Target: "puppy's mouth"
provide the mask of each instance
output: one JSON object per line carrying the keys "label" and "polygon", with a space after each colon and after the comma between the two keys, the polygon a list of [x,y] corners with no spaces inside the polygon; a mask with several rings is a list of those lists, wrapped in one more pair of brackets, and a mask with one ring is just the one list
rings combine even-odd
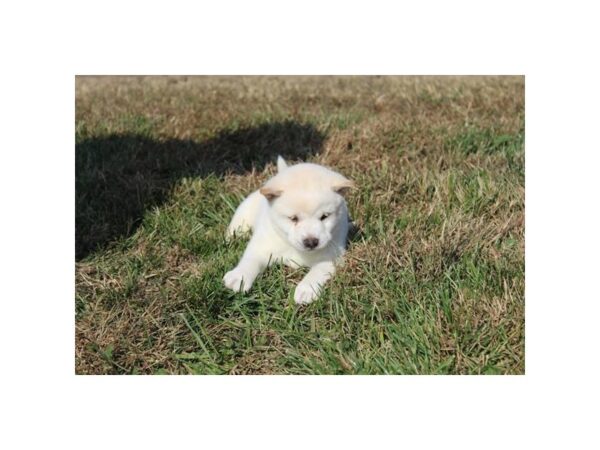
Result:
{"label": "puppy's mouth", "polygon": [[307,246],[302,242],[297,242],[294,246],[300,251],[309,253],[314,252],[315,252],[324,248],[329,244],[329,241],[320,241],[317,245],[313,247],[312,245]]}

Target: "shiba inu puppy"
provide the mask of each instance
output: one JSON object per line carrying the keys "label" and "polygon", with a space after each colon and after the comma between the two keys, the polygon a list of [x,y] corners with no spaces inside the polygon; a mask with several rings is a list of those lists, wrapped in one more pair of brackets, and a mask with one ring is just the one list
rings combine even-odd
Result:
{"label": "shiba inu puppy", "polygon": [[345,251],[349,224],[347,207],[343,195],[354,183],[338,173],[317,164],[305,163],[289,166],[280,155],[277,162],[278,173],[261,188],[248,196],[238,207],[227,230],[227,236],[252,231],[252,237],[238,265],[223,276],[225,286],[236,292],[248,292],[256,278],[266,267],[275,262],[281,262],[292,267],[310,267],[309,271],[295,289],[294,298],[297,304],[311,303],[319,294],[323,286],[334,274],[336,265],[340,262]]}

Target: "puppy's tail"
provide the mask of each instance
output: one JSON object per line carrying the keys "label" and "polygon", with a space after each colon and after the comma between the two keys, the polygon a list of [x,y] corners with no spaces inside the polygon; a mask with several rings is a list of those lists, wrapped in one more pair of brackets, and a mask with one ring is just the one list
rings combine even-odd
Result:
{"label": "puppy's tail", "polygon": [[278,172],[281,172],[287,168],[288,166],[286,162],[283,158],[283,157],[279,155],[277,159],[277,164]]}

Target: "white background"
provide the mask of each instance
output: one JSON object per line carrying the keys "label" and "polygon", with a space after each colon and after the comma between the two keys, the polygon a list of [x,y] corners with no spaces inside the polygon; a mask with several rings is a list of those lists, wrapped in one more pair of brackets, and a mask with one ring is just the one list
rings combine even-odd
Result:
{"label": "white background", "polygon": [[[1,370],[0,447],[9,449],[32,448],[278,448],[598,448],[598,212],[599,198],[598,153],[598,16],[592,9],[593,2],[453,1],[386,2],[380,1],[219,1],[207,6],[198,1],[104,1],[3,2],[0,8],[0,133],[0,296]],[[449,377],[349,377],[146,377],[74,376],[74,74],[236,74],[526,74],[526,376]]]}

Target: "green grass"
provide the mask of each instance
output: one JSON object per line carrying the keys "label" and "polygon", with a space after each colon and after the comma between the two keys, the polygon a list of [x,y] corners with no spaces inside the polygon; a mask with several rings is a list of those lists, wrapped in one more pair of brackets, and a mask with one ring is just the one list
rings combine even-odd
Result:
{"label": "green grass", "polygon": [[[96,78],[78,77],[76,85],[76,373],[87,374],[524,374],[524,78],[518,77],[127,77]],[[236,264],[247,241],[226,242],[223,233],[239,201],[274,173],[275,156],[281,153],[292,161],[307,160],[331,166],[356,182],[359,188],[347,198],[355,226],[345,263],[317,301],[305,308],[294,305],[293,289],[305,271],[274,266],[259,278],[249,294],[233,294],[222,286],[222,275]]]}

